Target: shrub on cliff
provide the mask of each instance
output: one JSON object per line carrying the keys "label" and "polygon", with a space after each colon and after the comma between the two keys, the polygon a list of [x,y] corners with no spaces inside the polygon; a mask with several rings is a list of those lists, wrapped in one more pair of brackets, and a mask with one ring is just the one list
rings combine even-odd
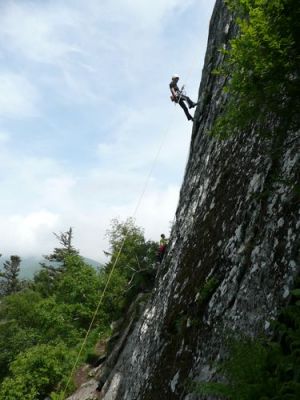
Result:
{"label": "shrub on cliff", "polygon": [[156,261],[156,255],[158,244],[152,241],[146,241],[143,230],[137,226],[131,217],[124,222],[114,219],[107,233],[109,239],[111,259],[105,266],[105,271],[109,274],[113,267],[116,272],[114,275],[124,279],[125,285],[123,288],[124,299],[126,306],[139,292],[149,290],[153,287],[155,272],[154,266]]}
{"label": "shrub on cliff", "polygon": [[296,0],[227,0],[226,3],[236,16],[239,32],[236,38],[230,41],[229,49],[222,50],[225,54],[225,63],[215,72],[227,78],[227,83],[224,90],[228,93],[227,102],[223,111],[215,122],[212,133],[223,138],[244,129],[249,129],[255,124],[257,130],[264,135],[269,135],[280,129],[298,129],[300,122],[300,30],[300,2]]}
{"label": "shrub on cliff", "polygon": [[203,383],[194,383],[194,391],[201,394],[209,394],[232,400],[298,400],[300,397],[300,288],[300,280],[298,280],[296,289],[292,292],[293,296],[289,305],[283,309],[278,319],[274,324],[274,336],[272,340],[262,337],[259,339],[241,338],[240,340],[234,339],[230,347],[230,353],[228,359],[219,364],[218,369],[219,373],[225,377],[226,383],[215,382]]}

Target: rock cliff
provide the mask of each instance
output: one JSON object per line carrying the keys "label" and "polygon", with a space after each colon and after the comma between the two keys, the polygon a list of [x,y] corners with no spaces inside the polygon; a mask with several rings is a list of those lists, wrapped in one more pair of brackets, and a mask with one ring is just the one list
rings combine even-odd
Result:
{"label": "rock cliff", "polygon": [[224,101],[222,90],[225,80],[211,73],[222,61],[223,55],[218,51],[235,33],[236,29],[232,17],[224,5],[223,0],[217,0],[211,21],[207,52],[199,93],[200,103],[196,111],[189,156],[167,255],[158,274],[155,288],[145,308],[119,352],[117,361],[103,386],[99,397],[93,392],[97,379],[91,382],[90,397],[70,397],[75,398],[102,398],[106,400],[136,400],[177,399],[192,400],[201,398],[186,389],[187,380],[210,380],[215,374],[213,363],[223,357],[226,337],[237,331],[252,336],[270,332],[270,321],[276,317],[280,308],[286,303],[295,277],[299,270],[299,196],[294,186],[299,184],[299,150],[297,146],[297,132],[287,131],[279,147],[276,138],[262,138],[255,133],[255,129],[249,134],[241,133],[223,141],[215,139],[207,134]]}

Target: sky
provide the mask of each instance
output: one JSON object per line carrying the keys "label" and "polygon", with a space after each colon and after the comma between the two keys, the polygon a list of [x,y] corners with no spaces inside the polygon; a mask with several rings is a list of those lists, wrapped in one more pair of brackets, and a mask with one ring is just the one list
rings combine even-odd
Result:
{"label": "sky", "polygon": [[125,219],[134,216],[138,226],[143,228],[147,239],[158,240],[162,231],[168,235],[175,212],[188,154],[192,124],[186,119],[182,110],[170,101],[168,85],[173,74],[179,74],[189,96],[196,102],[206,48],[209,22],[215,0],[64,0],[5,0],[0,5],[0,253],[27,256],[49,254],[57,242],[52,232],[65,232],[72,226],[74,234],[74,245],[82,255],[105,262],[103,251],[108,249],[106,233],[113,218]]}

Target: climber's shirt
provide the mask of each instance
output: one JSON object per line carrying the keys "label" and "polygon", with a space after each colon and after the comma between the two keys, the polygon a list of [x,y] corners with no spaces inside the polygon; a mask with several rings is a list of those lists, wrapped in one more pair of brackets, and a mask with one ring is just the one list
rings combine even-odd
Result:
{"label": "climber's shirt", "polygon": [[165,238],[161,238],[159,243],[159,247],[162,248],[166,247],[167,243],[167,239]]}
{"label": "climber's shirt", "polygon": [[[180,92],[180,91],[178,86],[176,82],[172,80],[170,84],[169,85],[172,95],[174,90],[177,94]],[[173,88],[173,92],[172,90]]]}

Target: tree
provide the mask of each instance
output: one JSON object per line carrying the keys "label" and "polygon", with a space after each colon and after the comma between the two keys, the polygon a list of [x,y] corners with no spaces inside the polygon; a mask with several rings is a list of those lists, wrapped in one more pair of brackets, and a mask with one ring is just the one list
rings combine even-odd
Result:
{"label": "tree", "polygon": [[[106,338],[111,330],[110,325],[112,321],[118,319],[124,314],[124,310],[136,294],[152,287],[155,273],[151,266],[154,262],[157,243],[146,241],[142,230],[131,219],[123,222],[114,219],[110,232],[110,244],[111,258],[105,267],[98,271],[86,264],[72,244],[72,229],[56,236],[61,244],[46,259],[50,261],[60,261],[60,266],[44,268],[36,275],[31,287],[5,297],[0,303],[0,381],[0,400],[41,400],[48,396],[52,398],[61,398],[60,391],[67,379],[74,360],[74,351],[81,343],[93,319],[93,324],[85,350],[79,360],[84,362],[99,338]],[[123,248],[116,266],[112,269],[124,241]],[[97,309],[97,315],[93,315]]]}
{"label": "tree", "polygon": [[61,247],[56,247],[51,254],[42,256],[47,260],[54,263],[54,265],[52,264],[40,263],[43,269],[36,274],[34,278],[35,286],[43,295],[47,297],[53,293],[53,286],[58,275],[61,272],[66,268],[66,258],[70,256],[79,256],[79,251],[75,249],[72,243],[73,235],[73,231],[71,226],[68,231],[59,233],[60,234],[53,233],[60,243]]}
{"label": "tree", "polygon": [[73,235],[73,231],[71,226],[68,231],[64,232],[62,232],[59,234],[54,233],[54,235],[58,240],[61,245],[61,247],[54,248],[54,252],[49,255],[45,255],[44,258],[50,262],[61,263],[64,265],[65,258],[68,256],[77,255],[79,254],[79,250],[75,249],[72,243]]}
{"label": "tree", "polygon": [[[67,256],[65,260],[65,269],[59,276],[56,282],[55,289],[55,294],[56,302],[62,305],[62,312],[70,317],[74,325],[79,329],[87,329],[91,321],[102,291],[104,290],[103,285],[96,270],[84,262],[82,258],[77,255]],[[102,308],[100,308],[98,318],[101,323],[106,322],[109,317],[104,313],[102,313]]]}
{"label": "tree", "polygon": [[36,345],[19,354],[10,366],[10,375],[3,380],[0,390],[0,400],[43,400],[46,396],[51,395],[52,391],[63,387],[64,380],[71,369],[74,362],[75,355],[74,351],[70,351],[62,342],[55,345],[48,344]]}
{"label": "tree", "polygon": [[154,283],[155,271],[153,267],[155,263],[158,244],[152,241],[146,241],[143,230],[137,226],[132,218],[128,218],[125,222],[120,221],[117,219],[112,219],[111,228],[107,231],[110,247],[110,253],[105,253],[111,255],[111,260],[105,265],[105,270],[109,273],[114,266],[116,273],[124,278],[127,283],[124,289],[128,301],[131,301],[136,294],[142,291],[151,289]]}
{"label": "tree", "polygon": [[35,309],[36,305],[42,298],[38,293],[28,290],[23,290],[5,297],[0,301],[0,346],[1,350],[0,355],[0,380],[7,375],[9,368],[9,364],[14,360],[17,355],[25,349],[37,343],[40,337],[40,326]]}
{"label": "tree", "polygon": [[257,131],[266,136],[285,134],[288,128],[295,130],[299,129],[300,119],[300,109],[299,92],[300,84],[299,65],[300,5],[299,0],[278,0],[274,1],[256,0],[226,0],[225,2],[237,17],[236,21],[239,29],[238,35],[230,41],[229,48],[220,51],[225,54],[225,62],[214,72],[226,79],[224,90],[228,95],[224,108],[218,116],[212,129],[212,133],[224,138],[243,130],[250,130],[255,126]]}
{"label": "tree", "polygon": [[15,293],[21,289],[21,283],[19,279],[20,268],[21,258],[16,255],[12,255],[8,261],[5,261],[3,267],[4,271],[0,273],[0,278],[2,278],[0,282],[0,294],[6,296]]}

